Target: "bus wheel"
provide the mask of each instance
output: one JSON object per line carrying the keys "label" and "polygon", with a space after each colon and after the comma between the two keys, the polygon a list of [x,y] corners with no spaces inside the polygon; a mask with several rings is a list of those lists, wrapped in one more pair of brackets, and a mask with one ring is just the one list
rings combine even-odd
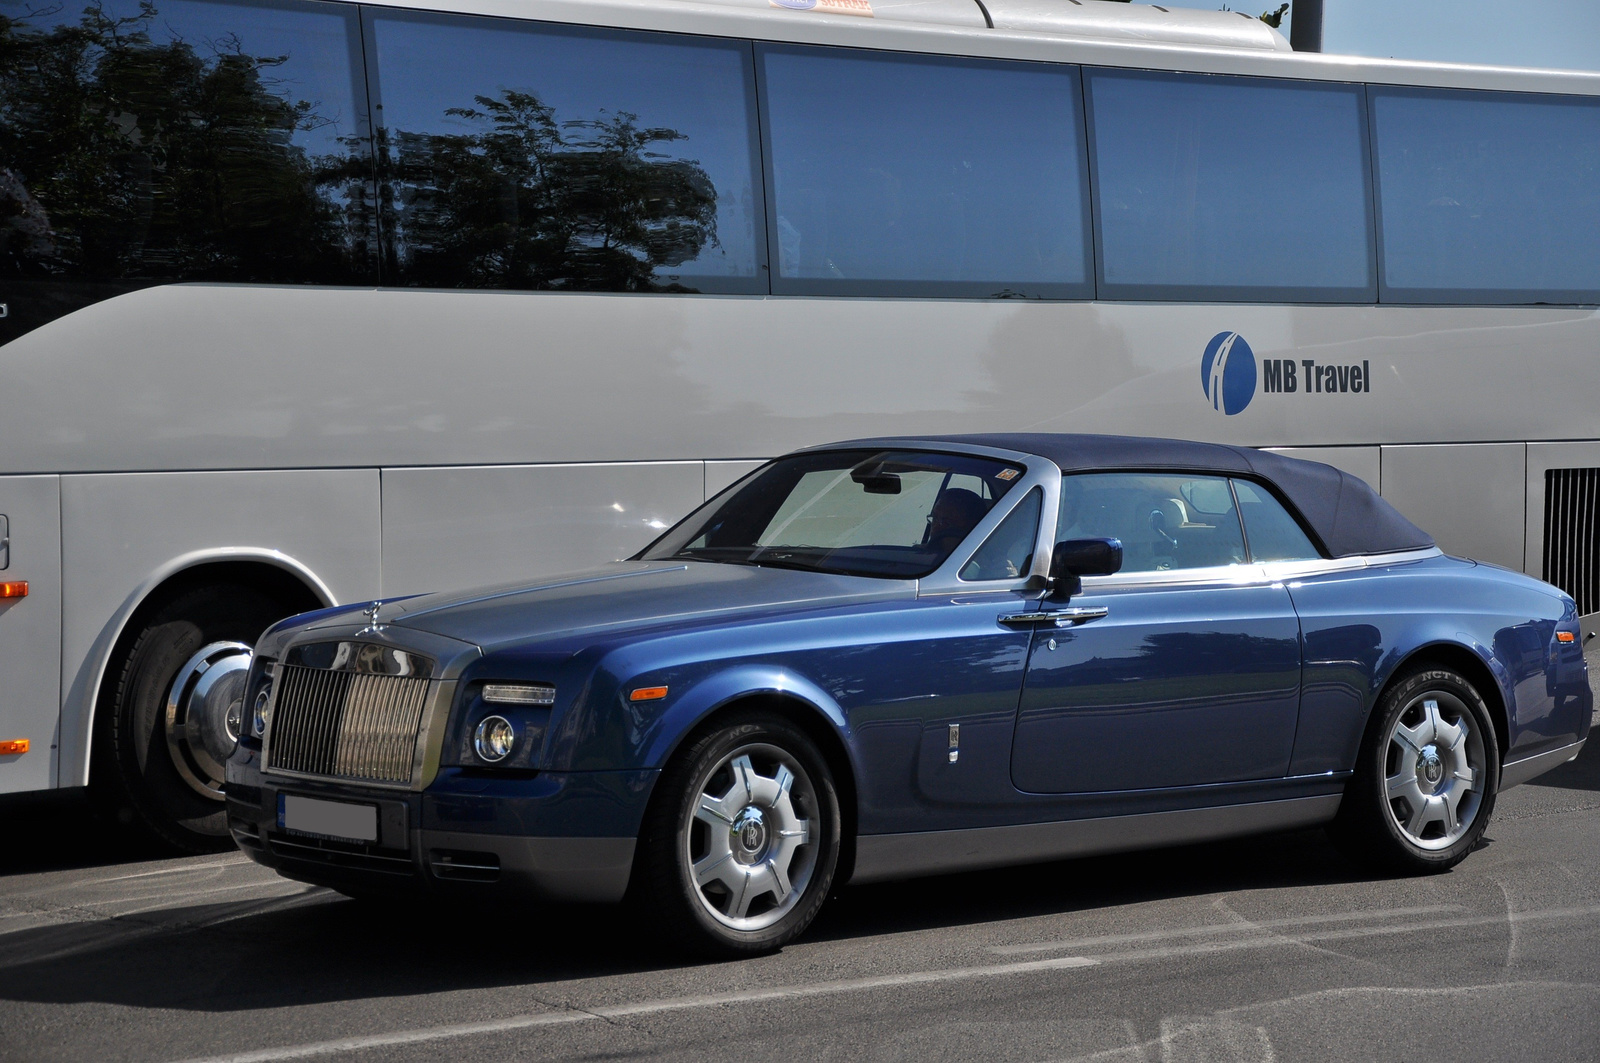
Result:
{"label": "bus wheel", "polygon": [[294,611],[268,594],[246,585],[216,585],[185,591],[144,619],[119,667],[107,671],[107,682],[114,683],[105,717],[98,722],[93,779],[96,795],[119,823],[144,827],[164,841],[188,852],[216,852],[234,847],[227,828],[223,791],[223,767],[238,733],[244,677],[251,646],[268,626]]}

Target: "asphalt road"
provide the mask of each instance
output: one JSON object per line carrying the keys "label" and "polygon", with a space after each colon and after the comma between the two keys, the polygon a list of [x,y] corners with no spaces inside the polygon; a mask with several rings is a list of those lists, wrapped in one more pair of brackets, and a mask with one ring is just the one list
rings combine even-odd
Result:
{"label": "asphalt road", "polygon": [[1503,796],[1484,845],[1452,873],[1418,879],[1369,878],[1345,862],[1318,831],[845,890],[802,941],[771,957],[722,964],[684,963],[654,947],[650,932],[610,910],[499,904],[381,911],[276,877],[239,856],[152,859],[103,837],[74,798],[0,803],[0,1060],[515,1060],[650,1058],[1101,1061],[1600,1060],[1600,740],[1577,761]]}

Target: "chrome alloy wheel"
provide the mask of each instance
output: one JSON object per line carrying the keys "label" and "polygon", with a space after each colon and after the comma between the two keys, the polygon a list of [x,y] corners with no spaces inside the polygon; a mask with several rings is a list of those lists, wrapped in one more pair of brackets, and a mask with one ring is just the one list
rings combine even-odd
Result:
{"label": "chrome alloy wheel", "polygon": [[694,811],[681,833],[695,898],[715,921],[739,931],[758,931],[774,925],[793,909],[805,894],[815,869],[817,845],[813,844],[811,818],[818,803],[809,777],[796,758],[774,745],[754,744],[734,749],[698,781]]}
{"label": "chrome alloy wheel", "polygon": [[1385,758],[1385,794],[1389,812],[1405,839],[1424,850],[1444,850],[1468,833],[1482,804],[1487,770],[1483,736],[1474,729],[1471,715],[1465,704],[1446,691],[1434,690],[1418,694],[1397,717],[1387,743]]}
{"label": "chrome alloy wheel", "polygon": [[243,695],[253,647],[239,642],[213,642],[192,655],[173,679],[166,702],[165,733],[169,754],[180,777],[198,794],[219,801],[223,801],[224,762],[232,755],[243,726]]}

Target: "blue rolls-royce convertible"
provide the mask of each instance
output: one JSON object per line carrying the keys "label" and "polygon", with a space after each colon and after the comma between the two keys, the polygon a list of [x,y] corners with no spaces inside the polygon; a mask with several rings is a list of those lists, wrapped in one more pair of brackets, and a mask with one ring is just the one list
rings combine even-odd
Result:
{"label": "blue rolls-royce convertible", "polygon": [[1575,757],[1589,731],[1592,702],[1574,602],[1558,589],[1521,574],[1448,556],[1363,482],[1331,467],[1244,448],[1165,440],[1059,434],[861,440],[800,451],[769,463],[712,499],[632,559],[562,578],[308,613],[273,627],[258,641],[243,700],[244,733],[226,769],[228,821],[243,851],[285,875],[366,897],[404,888],[517,891],[554,900],[638,901],[664,932],[703,950],[739,953],[775,948],[803,931],[836,885],[1325,824],[1351,856],[1396,872],[1439,871],[1460,862],[1483,835],[1499,791]]}

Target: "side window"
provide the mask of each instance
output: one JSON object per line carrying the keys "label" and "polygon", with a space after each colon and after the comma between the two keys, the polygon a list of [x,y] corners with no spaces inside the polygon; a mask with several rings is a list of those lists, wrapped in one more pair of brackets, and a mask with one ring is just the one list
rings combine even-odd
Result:
{"label": "side window", "polygon": [[969,581],[1000,580],[1026,577],[1030,572],[1042,508],[1042,490],[1036,487],[1013,509],[960,571],[960,578]]}
{"label": "side window", "polygon": [[1371,102],[1382,230],[1384,300],[1420,302],[1595,302],[1600,293],[1600,161],[1600,101],[1590,97],[1373,88]]}
{"label": "side window", "polygon": [[91,4],[6,4],[0,30],[0,278],[9,285],[55,283],[52,293],[29,291],[10,301],[22,319],[52,299],[78,304],[150,283],[193,280],[370,285],[376,281],[376,249],[370,240],[371,170],[355,8],[344,4],[196,2],[192,0],[96,0]]}
{"label": "side window", "polygon": [[1078,69],[1072,66],[916,56],[849,49],[761,47],[759,51],[773,193],[773,292],[782,294],[917,295],[1091,298],[1085,169]]}
{"label": "side window", "polygon": [[1317,559],[1322,556],[1297,522],[1273,496],[1263,488],[1242,480],[1233,480],[1241,515],[1248,540],[1250,559],[1255,562],[1305,560]]}
{"label": "side window", "polygon": [[1133,473],[1073,474],[1063,478],[1057,540],[1106,537],[1120,539],[1124,552],[1123,572],[1163,571],[1244,563],[1246,554],[1241,528],[1226,477]]}
{"label": "side window", "polygon": [[[1362,86],[1249,77],[1166,74],[1086,68],[1101,250],[1100,298],[1240,298],[1326,302],[1375,300]],[[1292,211],[1273,206],[1274,189],[1295,188],[1315,210]]]}
{"label": "side window", "polygon": [[757,235],[762,213],[757,173],[752,53],[749,43],[663,34],[576,28],[495,19],[414,14],[375,8],[369,16],[378,76],[381,175],[385,190],[386,254],[396,283],[421,287],[591,291],[763,292]]}

